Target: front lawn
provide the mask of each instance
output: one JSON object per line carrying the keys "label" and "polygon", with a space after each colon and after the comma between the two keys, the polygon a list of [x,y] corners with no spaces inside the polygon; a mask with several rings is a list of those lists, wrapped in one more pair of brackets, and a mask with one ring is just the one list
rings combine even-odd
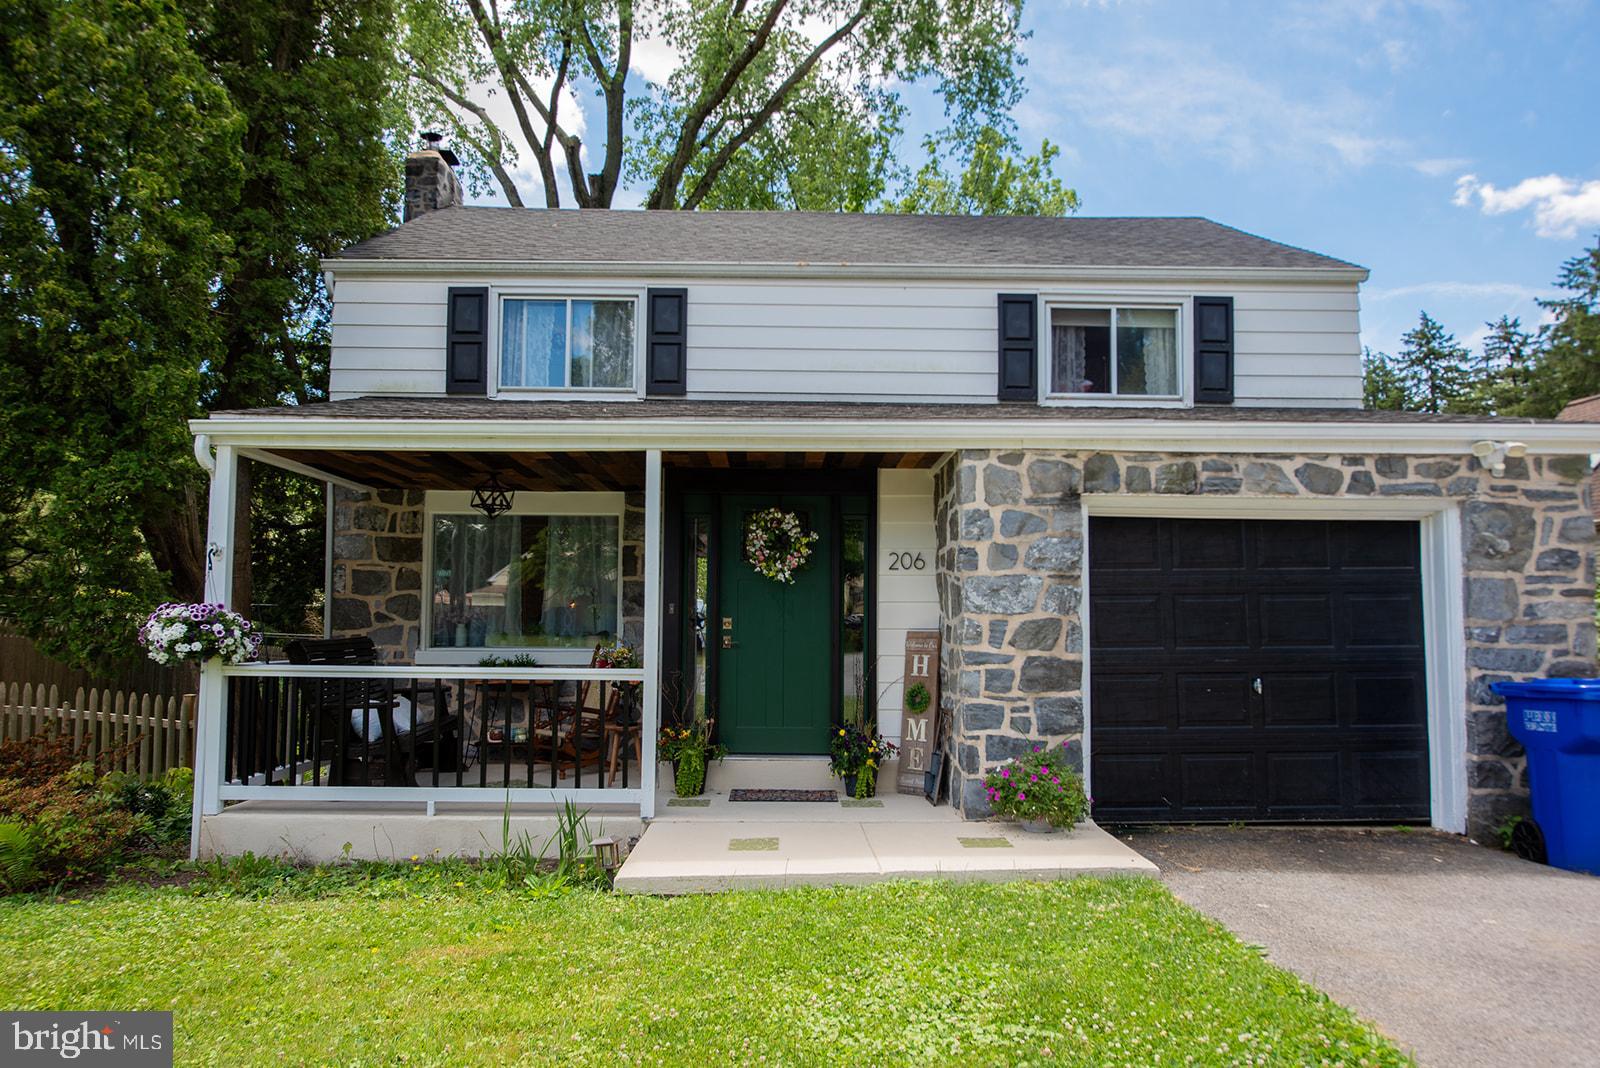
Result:
{"label": "front lawn", "polygon": [[1403,1054],[1352,1016],[1174,898],[1155,881],[1083,879],[1057,884],[964,885],[931,883],[656,899],[574,891],[551,895],[490,889],[441,865],[440,872],[328,883],[290,875],[254,899],[204,880],[186,887],[115,887],[79,900],[0,900],[0,1009],[174,1009],[178,1063],[454,1064],[663,1062],[691,1064],[1075,1063],[1406,1063]]}

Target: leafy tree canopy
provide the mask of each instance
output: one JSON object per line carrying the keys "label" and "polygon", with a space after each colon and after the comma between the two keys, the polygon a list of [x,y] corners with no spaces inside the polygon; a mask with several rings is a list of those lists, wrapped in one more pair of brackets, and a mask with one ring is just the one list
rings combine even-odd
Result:
{"label": "leafy tree canopy", "polygon": [[[546,206],[610,207],[624,181],[644,192],[645,207],[834,210],[1068,211],[1077,198],[1050,173],[1058,152],[1050,145],[1020,163],[1007,158],[1017,150],[1010,110],[1021,97],[1021,0],[609,0],[501,5],[489,0],[406,0],[403,48],[411,79],[411,104],[421,122],[448,125],[479,190],[494,184],[513,206],[541,197]],[[929,165],[910,177],[893,154],[904,114],[899,88],[913,83],[931,86],[945,104],[946,126],[929,142]],[[591,138],[576,111],[576,100],[592,95],[602,101],[603,125]],[[969,170],[958,178],[945,175],[936,160],[951,149]],[[539,182],[520,183],[515,173],[530,162]],[[654,58],[649,80],[637,68],[646,48]],[[907,186],[897,199],[887,196],[897,182]]]}
{"label": "leafy tree canopy", "polygon": [[[193,458],[186,421],[207,408],[314,399],[325,392],[327,306],[317,269],[317,256],[384,228],[398,173],[386,142],[393,10],[387,0],[311,0],[291,7],[263,0],[18,0],[0,33],[0,610],[51,651],[80,664],[129,656],[135,620],[162,598],[204,595],[203,474]],[[258,503],[267,512],[261,551],[302,562],[311,539],[305,492],[276,489]],[[289,597],[288,622],[303,614],[310,587]]]}

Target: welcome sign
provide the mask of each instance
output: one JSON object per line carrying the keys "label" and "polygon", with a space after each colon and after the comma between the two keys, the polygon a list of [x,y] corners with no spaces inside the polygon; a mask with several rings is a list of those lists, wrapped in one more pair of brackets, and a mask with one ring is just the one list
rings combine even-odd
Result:
{"label": "welcome sign", "polygon": [[909,631],[906,636],[902,696],[902,724],[897,789],[899,793],[920,795],[924,793],[924,777],[931,765],[931,755],[938,742],[939,680],[939,655],[940,637],[938,631]]}

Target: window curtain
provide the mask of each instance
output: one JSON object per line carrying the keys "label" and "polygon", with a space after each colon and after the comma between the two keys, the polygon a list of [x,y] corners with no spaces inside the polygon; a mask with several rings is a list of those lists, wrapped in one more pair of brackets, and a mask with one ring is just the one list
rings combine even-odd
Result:
{"label": "window curtain", "polygon": [[616,516],[483,516],[453,515],[434,517],[434,578],[431,617],[431,644],[436,647],[532,646],[578,647],[618,634],[619,522]]}
{"label": "window curtain", "polygon": [[1117,340],[1118,392],[1122,394],[1145,395],[1173,395],[1177,393],[1177,335],[1174,312],[1167,310],[1120,309],[1117,313]]}
{"label": "window curtain", "polygon": [[608,516],[550,517],[543,533],[542,582],[526,584],[528,596],[539,594],[542,628],[546,638],[566,639],[560,644],[575,644],[574,640],[616,636],[618,631],[617,602],[618,519]]}
{"label": "window curtain", "polygon": [[567,313],[565,301],[509,300],[503,301],[503,317],[500,344],[500,385],[510,387],[561,387],[566,385]]}

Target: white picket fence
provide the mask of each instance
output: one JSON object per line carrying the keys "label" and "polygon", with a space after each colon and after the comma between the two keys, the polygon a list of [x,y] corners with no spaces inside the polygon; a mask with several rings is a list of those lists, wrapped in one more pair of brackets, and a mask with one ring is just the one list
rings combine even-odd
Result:
{"label": "white picket fence", "polygon": [[135,774],[146,780],[158,778],[171,767],[193,766],[195,695],[167,696],[78,688],[70,700],[61,696],[55,686],[0,682],[0,740],[19,740],[48,731],[71,736],[75,745],[83,747],[87,758],[110,754],[107,769]]}

